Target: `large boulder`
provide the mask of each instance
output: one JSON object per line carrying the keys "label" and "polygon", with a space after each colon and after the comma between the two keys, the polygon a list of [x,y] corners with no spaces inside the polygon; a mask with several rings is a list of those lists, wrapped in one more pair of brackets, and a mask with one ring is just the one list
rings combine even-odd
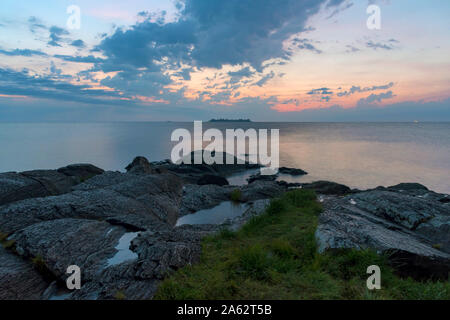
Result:
{"label": "large boulder", "polygon": [[104,173],[104,170],[95,166],[91,164],[72,164],[65,167],[59,168],[57,171],[69,177],[71,177],[75,178],[78,183],[82,182],[91,178],[97,175]]}
{"label": "large boulder", "polygon": [[138,156],[124,169],[126,169],[128,173],[137,174],[149,174],[153,173],[153,170],[151,165],[148,160],[144,157],[140,156]]}
{"label": "large boulder", "polygon": [[432,197],[416,196],[400,192],[380,190],[372,190],[347,196],[342,198],[330,197],[324,202],[324,211],[320,216],[316,236],[320,251],[338,248],[353,248],[362,249],[371,248],[379,252],[387,253],[392,263],[400,273],[418,278],[440,278],[447,279],[450,268],[450,240],[448,236],[450,232],[450,208]]}

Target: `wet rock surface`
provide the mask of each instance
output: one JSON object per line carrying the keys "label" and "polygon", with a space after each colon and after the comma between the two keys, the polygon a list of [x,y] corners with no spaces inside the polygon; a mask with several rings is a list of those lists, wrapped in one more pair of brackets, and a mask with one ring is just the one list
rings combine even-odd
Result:
{"label": "wet rock surface", "polygon": [[210,185],[212,184],[222,186],[227,185],[229,184],[227,179],[223,177],[217,175],[213,175],[207,174],[200,177],[200,178],[197,182],[197,184],[202,185]]}
{"label": "wet rock surface", "polygon": [[[169,273],[198,259],[201,248],[200,241],[206,235],[218,231],[221,227],[203,225],[174,227],[177,220],[183,213],[193,212],[229,199],[234,187],[217,185],[217,181],[207,180],[204,185],[190,184],[185,173],[180,174],[165,162],[151,164],[144,158],[138,156],[127,168],[127,173],[105,171],[89,165],[73,165],[56,170],[41,170],[22,173],[6,173],[0,175],[1,181],[6,182],[1,185],[4,202],[0,207],[0,231],[2,235],[9,235],[8,240],[12,242],[14,250],[0,252],[0,284],[2,299],[114,299],[119,296],[131,299],[148,299],[152,297],[160,280]],[[274,195],[285,190],[274,183],[265,185],[257,183],[252,186],[242,186],[242,202]],[[71,292],[64,289],[69,265],[78,265],[82,273],[82,289]],[[214,171],[214,176],[225,180],[221,175],[231,169],[220,170],[202,165],[189,170],[197,172],[200,178]],[[122,260],[120,250],[127,251],[133,259]],[[239,222],[226,221],[231,228]],[[136,238],[122,244],[131,235]],[[239,223],[243,223],[245,218],[240,218]]]}
{"label": "wet rock surface", "polygon": [[39,299],[44,292],[48,285],[39,272],[38,272],[33,268],[32,264],[24,260],[0,246],[0,300],[32,300]]}
{"label": "wet rock surface", "polygon": [[307,172],[301,169],[296,168],[280,167],[278,171],[279,171],[279,173],[292,175],[293,176],[306,175],[307,173]]}
{"label": "wet rock surface", "polygon": [[55,170],[35,170],[18,173],[14,172],[0,173],[0,206],[9,203],[21,200],[32,198],[63,194],[71,191],[71,187],[96,175],[103,173],[103,170],[92,165],[84,164],[75,164]]}
{"label": "wet rock surface", "polygon": [[342,197],[335,197],[327,198],[324,202],[324,211],[320,216],[320,220],[316,235],[320,251],[337,248],[353,248],[362,249],[371,248],[388,254],[390,260],[399,273],[420,279],[427,278],[436,278],[447,279],[450,269],[450,207],[436,200],[442,196],[426,189],[419,185],[414,186],[410,184],[408,189],[404,185],[400,187],[379,188]]}
{"label": "wet rock surface", "polygon": [[[51,299],[55,298],[74,299],[152,299],[160,281],[168,274],[199,259],[201,250],[201,239],[224,228],[236,230],[252,217],[263,212],[270,199],[293,187],[308,187],[328,196],[321,196],[325,207],[316,236],[321,250],[343,247],[374,248],[380,251],[395,250],[392,256],[408,266],[403,268],[409,274],[424,276],[442,275],[448,271],[449,239],[449,204],[441,199],[447,199],[447,195],[437,194],[420,185],[408,184],[359,192],[332,182],[317,182],[309,184],[290,184],[270,179],[257,179],[248,185],[232,186],[220,183],[229,173],[259,168],[251,163],[231,166],[176,165],[166,161],[149,163],[144,157],[137,157],[126,169],[126,173],[102,170],[90,165],[73,165],[55,170],[41,170],[19,173],[0,173],[0,233],[14,244],[11,250],[0,249],[0,299]],[[175,225],[180,217],[230,201],[232,192],[247,207],[243,214],[229,219],[218,225]],[[64,289],[67,266],[76,264],[82,270],[82,289],[71,292]],[[299,173],[289,168],[291,174]]]}
{"label": "wet rock surface", "polygon": [[330,195],[344,195],[352,192],[352,190],[347,186],[333,182],[327,181],[314,181],[316,182],[309,183],[305,183],[301,184],[301,187],[307,189],[311,189],[315,191],[315,192],[319,194]]}

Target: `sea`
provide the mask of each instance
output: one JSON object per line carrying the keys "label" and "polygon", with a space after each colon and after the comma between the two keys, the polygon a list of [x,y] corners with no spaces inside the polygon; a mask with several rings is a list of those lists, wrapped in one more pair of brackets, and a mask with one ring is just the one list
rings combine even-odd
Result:
{"label": "sea", "polygon": [[[282,178],[291,182],[309,182],[319,180],[327,180],[345,184],[353,188],[365,189],[380,186],[388,186],[403,182],[418,182],[437,192],[450,194],[450,123],[308,123],[264,122],[203,122],[203,129],[216,128],[225,133],[225,129],[279,129],[279,157],[281,166],[300,168],[309,173],[299,177],[286,176]],[[178,142],[171,141],[172,132],[177,129],[186,129],[193,133],[193,122],[116,122],[114,123],[0,123],[0,172],[21,171],[40,169],[54,169],[74,163],[91,163],[106,170],[121,171],[138,155],[147,157],[151,162],[170,158],[172,149]]]}

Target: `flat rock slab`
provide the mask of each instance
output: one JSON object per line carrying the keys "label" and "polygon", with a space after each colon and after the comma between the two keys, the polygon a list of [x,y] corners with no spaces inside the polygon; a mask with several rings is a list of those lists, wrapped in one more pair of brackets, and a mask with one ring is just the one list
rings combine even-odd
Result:
{"label": "flat rock slab", "polygon": [[99,271],[106,267],[107,259],[113,256],[117,251],[115,248],[120,238],[127,230],[120,227],[115,227],[105,222],[88,220],[72,219],[60,219],[52,221],[47,221],[35,224],[17,232],[10,237],[15,240],[17,253],[25,259],[37,258],[45,264],[45,268],[56,278],[65,283],[67,267],[71,265],[78,265],[81,269],[83,281],[91,281],[96,278]]}
{"label": "flat rock slab", "polygon": [[181,197],[181,182],[169,175],[155,175],[139,176],[131,174],[121,174],[114,181],[121,181],[113,185],[107,178],[103,185],[96,180],[103,181],[103,174],[81,185],[74,191],[63,195],[40,198],[28,199],[6,205],[0,207],[0,231],[4,233],[11,233],[42,221],[48,221],[65,218],[77,218],[99,220],[103,220],[111,218],[141,228],[151,227],[155,224],[162,223],[175,224],[178,217],[178,208]]}
{"label": "flat rock slab", "polygon": [[40,274],[33,268],[32,264],[7,251],[0,245],[0,300],[39,300],[48,286],[48,284]]}
{"label": "flat rock slab", "polygon": [[327,198],[324,202],[324,211],[320,216],[316,236],[320,251],[337,248],[353,248],[362,249],[371,248],[381,252],[388,252],[394,260],[402,260],[402,264],[398,271],[405,271],[406,274],[420,278],[433,277],[447,278],[450,270],[449,239],[448,235],[450,222],[449,208],[440,202],[422,197],[391,191],[372,190],[340,198],[336,197]]}
{"label": "flat rock slab", "polygon": [[31,198],[42,197],[63,194],[71,191],[71,187],[96,175],[103,173],[103,170],[92,165],[84,164],[75,164],[55,170],[39,170],[27,171],[19,173],[14,172],[0,173],[0,205]]}

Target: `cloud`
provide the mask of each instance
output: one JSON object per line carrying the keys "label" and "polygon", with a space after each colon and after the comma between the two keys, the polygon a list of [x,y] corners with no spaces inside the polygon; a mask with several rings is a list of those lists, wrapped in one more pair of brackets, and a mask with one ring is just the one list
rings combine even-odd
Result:
{"label": "cloud", "polygon": [[73,46],[79,48],[84,48],[86,46],[83,40],[79,39],[74,41],[70,44]]}
{"label": "cloud", "polygon": [[0,54],[6,55],[9,56],[24,56],[29,57],[34,55],[41,56],[47,56],[47,54],[43,52],[38,50],[24,49],[6,50],[4,50],[0,49]]}
{"label": "cloud", "polygon": [[357,104],[358,105],[364,105],[371,104],[375,102],[382,102],[382,100],[389,99],[393,98],[395,96],[392,91],[388,91],[388,92],[377,94],[372,94],[365,98],[360,99]]}
{"label": "cloud", "polygon": [[[293,121],[316,121],[320,122],[327,121],[343,122],[358,121],[370,122],[387,121],[391,121],[400,122],[417,120],[422,121],[450,121],[450,99],[428,102],[420,101],[409,101],[381,106],[375,104],[361,105],[351,108],[345,108],[339,105],[335,105],[327,108],[313,109],[307,109],[290,112],[280,112],[278,118]],[[276,116],[272,116],[274,119]]]}
{"label": "cloud", "polygon": [[175,75],[180,76],[184,79],[183,80],[187,81],[191,80],[191,76],[190,74],[195,70],[192,68],[183,68],[181,71],[176,73]]}
{"label": "cloud", "polygon": [[124,104],[136,103],[128,96],[121,95],[119,92],[94,89],[87,85],[75,85],[61,80],[59,76],[61,71],[52,64],[50,69],[52,76],[38,76],[30,75],[27,70],[20,71],[16,71],[9,69],[4,69],[0,68],[0,94],[11,95],[30,96],[36,98],[78,102],[90,104]]}
{"label": "cloud", "polygon": [[328,88],[324,87],[324,88],[313,89],[306,93],[309,95],[331,95],[334,93]]}
{"label": "cloud", "polygon": [[65,61],[71,62],[86,63],[99,63],[104,62],[104,59],[99,58],[92,56],[94,55],[84,56],[79,56],[61,55],[54,55],[53,57],[64,60]]}
{"label": "cloud", "polygon": [[348,53],[352,52],[351,53],[362,51],[360,49],[351,45],[347,45],[346,48],[347,48],[346,52]]}
{"label": "cloud", "polygon": [[293,45],[297,48],[305,50],[308,50],[318,54],[322,53],[322,51],[318,49],[312,44],[311,45],[311,40],[307,39],[294,38],[292,41],[292,45]]}
{"label": "cloud", "polygon": [[30,16],[28,20],[28,26],[30,31],[34,34],[38,34],[44,31],[49,32],[49,39],[46,43],[50,46],[57,47],[61,47],[63,43],[67,43],[75,47],[79,48],[83,48],[86,46],[83,40],[80,39],[71,41],[67,36],[71,35],[68,31],[63,28],[57,26],[53,26],[49,27],[43,22],[38,18],[34,16]]}
{"label": "cloud", "polygon": [[[247,63],[257,70],[262,70],[263,62],[274,58],[288,59],[291,54],[283,49],[283,41],[291,36],[304,30],[307,19],[319,11],[325,0],[314,1],[310,0],[249,0],[245,1],[235,0],[220,1],[186,0],[178,21],[171,23],[161,24],[147,20],[133,26],[128,30],[119,29],[112,35],[104,39],[98,47],[104,54],[118,65],[131,65],[137,67],[154,67],[155,61],[160,61],[164,58],[174,59],[185,62],[200,68],[205,67],[220,68],[224,65],[242,65]],[[336,0],[330,5],[335,6],[343,1]]]}
{"label": "cloud", "polygon": [[272,70],[270,73],[264,76],[258,81],[253,85],[255,85],[261,87],[265,85],[269,80],[275,77],[275,74]]}
{"label": "cloud", "polygon": [[230,83],[232,84],[237,83],[243,79],[244,78],[248,78],[252,77],[255,73],[249,68],[251,67],[246,67],[236,71],[232,71],[228,72],[228,74],[231,78],[230,79]]}
{"label": "cloud", "polygon": [[338,7],[326,18],[329,19],[330,19],[335,16],[339,13],[347,9],[351,8],[354,4],[352,2],[344,3],[346,4],[342,7],[339,7],[340,2],[338,1],[331,0],[328,4],[327,7],[335,6],[337,5]]}
{"label": "cloud", "polygon": [[61,47],[60,41],[61,43],[63,40],[63,36],[69,35],[69,32],[62,28],[56,26],[52,26],[49,30],[50,34],[50,39],[47,43],[51,46]]}
{"label": "cloud", "polygon": [[395,83],[391,82],[385,85],[376,86],[368,87],[361,88],[360,86],[353,86],[347,91],[339,92],[336,94],[340,97],[345,96],[349,96],[355,93],[369,92],[371,91],[384,90],[388,89],[394,86],[394,84]]}
{"label": "cloud", "polygon": [[47,29],[47,28],[39,18],[32,16],[28,18],[28,24],[29,28],[32,33],[36,33],[39,29]]}
{"label": "cloud", "polygon": [[395,49],[394,43],[398,43],[400,42],[394,39],[391,39],[384,43],[380,42],[375,42],[371,41],[371,40],[366,43],[366,47],[376,50],[378,49],[387,50],[391,50]]}
{"label": "cloud", "polygon": [[237,77],[241,78],[246,77],[250,77],[254,74],[253,73],[248,66],[237,71],[232,71],[228,72],[228,75],[232,77]]}
{"label": "cloud", "polygon": [[162,91],[168,93],[164,87],[172,82],[169,76],[158,72],[150,72],[142,71],[141,73],[137,73],[133,72],[122,72],[113,77],[108,77],[102,80],[101,84],[127,93],[130,95],[160,96]]}
{"label": "cloud", "polygon": [[[335,0],[331,2],[324,0],[225,0],[186,0],[179,8],[178,20],[168,23],[160,19],[155,21],[145,11],[139,15],[140,21],[127,29],[119,28],[112,34],[103,38],[99,45],[93,49],[101,52],[106,59],[96,64],[91,71],[118,72],[116,76],[105,80],[102,84],[121,90],[127,88],[134,90],[134,86],[130,86],[130,77],[140,77],[147,87],[151,85],[152,91],[162,91],[163,87],[171,83],[167,74],[179,75],[185,80],[190,80],[190,71],[180,66],[187,66],[191,69],[215,68],[220,69],[223,65],[246,66],[237,73],[230,73],[230,81],[221,90],[235,90],[243,84],[237,84],[244,78],[259,73],[262,78],[249,85],[263,86],[271,79],[275,77],[275,72],[263,73],[264,69],[273,64],[281,64],[290,59],[292,52],[284,47],[283,42],[292,36],[306,30],[305,24],[309,18],[315,14],[327,3],[330,8],[338,5],[345,0]],[[299,47],[318,53],[322,52],[305,39],[298,42]],[[138,81],[132,80],[135,86],[142,88]]]}

